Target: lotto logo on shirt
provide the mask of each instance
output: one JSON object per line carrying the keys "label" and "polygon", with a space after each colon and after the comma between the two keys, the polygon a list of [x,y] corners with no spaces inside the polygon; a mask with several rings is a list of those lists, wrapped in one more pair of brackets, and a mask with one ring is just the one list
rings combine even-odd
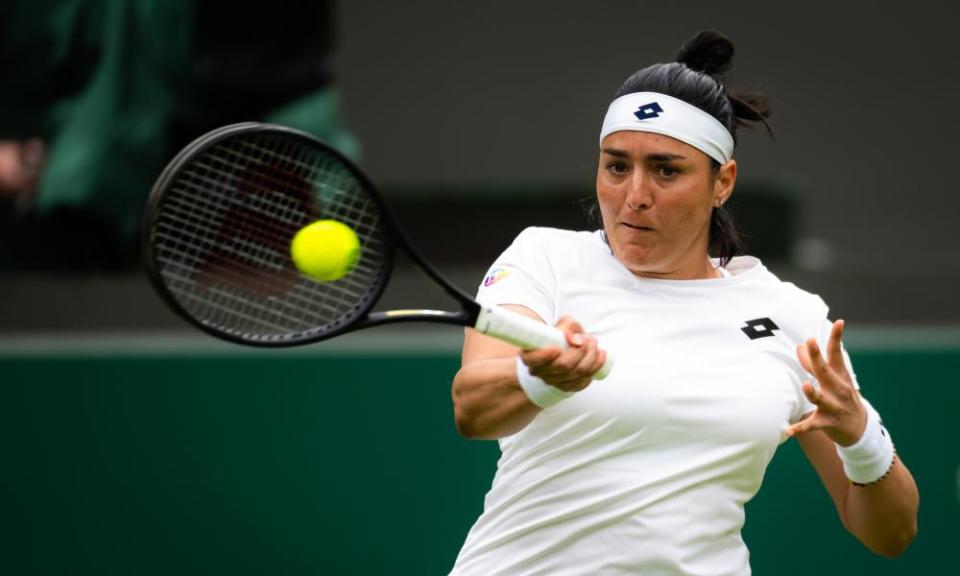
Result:
{"label": "lotto logo on shirt", "polygon": [[505,269],[501,268],[493,268],[488,274],[485,278],[483,282],[483,287],[488,287],[509,275],[509,271]]}

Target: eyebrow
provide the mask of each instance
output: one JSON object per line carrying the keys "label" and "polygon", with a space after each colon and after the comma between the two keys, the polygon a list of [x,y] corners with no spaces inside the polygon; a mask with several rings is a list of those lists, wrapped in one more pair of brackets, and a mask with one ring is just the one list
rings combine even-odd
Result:
{"label": "eyebrow", "polygon": [[[656,153],[645,156],[648,161],[659,161],[682,160],[687,158],[682,155],[665,153]],[[629,154],[627,151],[614,148],[603,148],[601,152],[615,157],[628,158]]]}

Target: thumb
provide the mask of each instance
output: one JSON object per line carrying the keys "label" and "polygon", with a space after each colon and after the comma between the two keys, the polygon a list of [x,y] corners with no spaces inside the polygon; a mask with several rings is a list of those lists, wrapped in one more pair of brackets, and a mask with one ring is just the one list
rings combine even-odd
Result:
{"label": "thumb", "polygon": [[584,331],[581,325],[575,320],[568,316],[562,316],[554,326],[565,333],[568,344],[572,346],[580,346],[584,344],[585,340],[582,335]]}

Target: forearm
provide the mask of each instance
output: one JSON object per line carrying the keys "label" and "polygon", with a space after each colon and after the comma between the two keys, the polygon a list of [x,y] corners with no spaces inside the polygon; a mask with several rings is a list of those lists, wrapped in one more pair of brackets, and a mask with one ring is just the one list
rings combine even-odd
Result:
{"label": "forearm", "polygon": [[518,382],[516,372],[516,357],[477,359],[462,367],[455,377],[452,389],[455,419],[458,430],[463,437],[494,439],[512,434],[522,429],[534,419],[541,409],[530,401]]}
{"label": "forearm", "polygon": [[896,556],[904,552],[917,532],[917,515],[919,500],[918,490],[910,472],[897,458],[887,476],[877,483],[863,486],[848,484],[845,505],[845,520],[848,530],[873,552],[888,557]]}

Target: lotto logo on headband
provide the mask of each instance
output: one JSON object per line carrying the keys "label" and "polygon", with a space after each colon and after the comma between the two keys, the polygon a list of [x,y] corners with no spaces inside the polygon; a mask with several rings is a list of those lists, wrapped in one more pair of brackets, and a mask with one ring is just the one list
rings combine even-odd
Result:
{"label": "lotto logo on headband", "polygon": [[732,159],[735,144],[731,133],[717,118],[691,104],[663,93],[653,92],[636,92],[619,97],[611,103],[604,118],[600,134],[599,143],[602,148],[604,138],[615,132],[624,131],[635,131],[655,133],[673,138],[697,148],[721,164]]}
{"label": "lotto logo on headband", "polygon": [[506,269],[500,268],[496,268],[491,270],[484,280],[483,285],[484,287],[488,287],[509,275],[509,273]]}
{"label": "lotto logo on headband", "polygon": [[657,102],[653,102],[642,106],[633,114],[640,120],[644,120],[658,117],[663,111],[662,107]]}

